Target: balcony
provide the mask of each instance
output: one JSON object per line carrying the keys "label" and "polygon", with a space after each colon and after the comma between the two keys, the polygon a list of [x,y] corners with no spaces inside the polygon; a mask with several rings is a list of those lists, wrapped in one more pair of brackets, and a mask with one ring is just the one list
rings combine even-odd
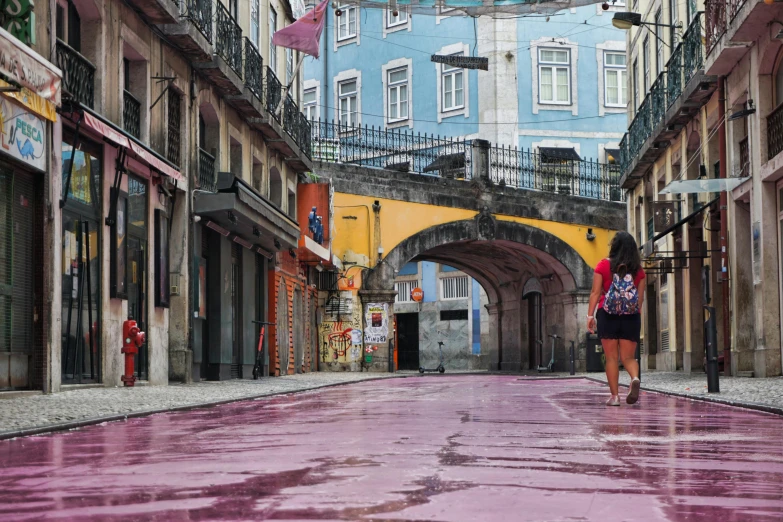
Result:
{"label": "balcony", "polygon": [[263,102],[264,96],[263,67],[263,61],[261,56],[253,43],[247,38],[244,40],[244,85],[242,94],[234,96],[226,96],[226,100],[236,109],[247,118],[252,120],[265,117],[266,113]]}
{"label": "balcony", "polygon": [[198,183],[201,190],[212,192],[216,192],[217,174],[215,167],[215,157],[213,156],[203,149],[199,148],[198,175]]}
{"label": "balcony", "polygon": [[243,42],[241,29],[224,5],[219,2],[215,2],[215,31],[214,54],[210,62],[194,63],[194,68],[200,69],[226,96],[237,96],[243,94],[244,89],[243,72]]}
{"label": "balcony", "polygon": [[769,27],[770,22],[783,19],[783,4],[776,2],[767,4],[760,0],[705,0],[706,22],[705,26],[706,46],[706,63],[705,70],[707,74],[720,76],[727,75],[737,63],[750,49],[747,43],[757,41],[761,36],[769,33],[772,38],[781,26]]}
{"label": "balcony", "polygon": [[183,16],[173,23],[169,24],[162,24],[161,28],[170,41],[176,45],[191,61],[197,63],[208,62],[212,60],[213,25],[213,18],[212,11],[213,7],[212,0],[184,0],[185,11]]}
{"label": "balcony", "polygon": [[123,126],[126,131],[137,139],[140,138],[141,124],[140,116],[141,114],[141,103],[128,91],[124,89],[123,96]]}
{"label": "balcony", "polygon": [[717,87],[717,77],[706,75],[704,71],[704,53],[701,36],[701,18],[699,13],[694,19],[685,33],[681,42],[673,51],[666,68],[666,72],[659,75],[639,108],[637,113],[620,145],[620,163],[622,171],[621,186],[626,189],[633,188],[647,168],[658,159],[670,142],[707,102]]}
{"label": "balcony", "polygon": [[90,108],[94,108],[94,79],[96,68],[93,64],[78,52],[59,39],[57,39],[56,46],[56,55],[57,67],[61,69],[62,73],[62,87],[63,91],[71,96],[77,101],[83,105]]}
{"label": "balcony", "polygon": [[130,0],[130,4],[150,22],[154,24],[176,24],[179,20],[180,15],[178,2],[171,0]]}
{"label": "balcony", "polygon": [[767,116],[767,135],[768,157],[770,160],[773,158],[783,150],[783,104],[781,104]]}

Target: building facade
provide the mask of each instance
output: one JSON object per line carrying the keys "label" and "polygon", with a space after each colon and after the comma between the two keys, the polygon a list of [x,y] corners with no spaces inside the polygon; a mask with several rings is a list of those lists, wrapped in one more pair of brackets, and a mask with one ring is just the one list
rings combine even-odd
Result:
{"label": "building facade", "polygon": [[629,226],[640,243],[648,270],[646,307],[643,323],[643,362],[648,368],[701,372],[705,364],[705,321],[711,317],[715,320],[720,367],[728,374],[772,376],[781,374],[781,307],[778,201],[775,137],[776,79],[780,46],[770,29],[775,11],[762,2],[728,2],[688,3],[640,1],[634,8],[644,20],[670,27],[633,27],[628,34],[628,62],[632,64],[628,87],[631,97],[628,133],[621,145],[622,185],[627,191]]}
{"label": "building facade", "polygon": [[[134,381],[155,386],[174,380],[248,378],[258,355],[259,322],[276,322],[265,350],[265,375],[310,370],[308,355],[296,369],[290,353],[304,353],[311,342],[292,334],[294,328],[309,331],[307,310],[316,306],[307,287],[306,264],[296,260],[304,234],[297,221],[297,193],[303,173],[310,170],[310,126],[299,109],[301,82],[295,81],[283,103],[284,86],[291,80],[296,53],[271,45],[271,34],[294,21],[292,6],[286,2],[220,2],[204,1],[102,2],[67,0],[36,8],[35,59],[63,77],[54,86],[62,89],[44,105],[22,91],[17,97],[45,118],[30,118],[16,138],[22,163],[37,160],[34,169],[47,173],[36,181],[21,174],[4,179],[5,213],[16,214],[10,226],[32,240],[5,250],[17,276],[24,259],[31,268],[29,298],[3,303],[3,314],[34,325],[32,333],[15,325],[3,340],[14,339],[3,366],[11,374],[21,374],[26,356],[27,381],[0,377],[0,389],[39,389],[52,393],[71,385],[121,386],[124,382],[123,323],[132,318],[147,335],[135,358]],[[280,274],[291,280],[284,295],[293,306],[280,310],[270,282]],[[37,339],[29,355],[17,355],[21,335]],[[5,118],[23,118],[22,110],[8,106]],[[12,207],[16,200],[24,202],[30,217]],[[36,142],[43,140],[51,150],[42,152]],[[43,254],[44,264],[30,263]]]}

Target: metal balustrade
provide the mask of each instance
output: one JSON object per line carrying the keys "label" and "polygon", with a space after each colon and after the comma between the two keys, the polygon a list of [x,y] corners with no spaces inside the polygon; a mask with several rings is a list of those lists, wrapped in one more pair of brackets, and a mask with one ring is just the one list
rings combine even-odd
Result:
{"label": "metal balustrade", "polygon": [[259,100],[263,100],[263,92],[264,88],[263,75],[263,59],[253,44],[245,37],[244,81],[247,87]]}
{"label": "metal balustrade", "polygon": [[697,13],[684,35],[682,44],[683,50],[683,72],[684,78],[683,85],[687,85],[688,83],[704,66],[702,47],[702,35],[700,13]]}
{"label": "metal balustrade", "polygon": [[767,117],[767,132],[768,162],[783,150],[783,104],[780,104]]}
{"label": "metal balustrade", "polygon": [[187,11],[185,15],[205,37],[211,44],[213,41],[213,33],[212,0],[187,0],[186,7]]}
{"label": "metal balustrade", "polygon": [[94,79],[96,70],[96,66],[74,49],[58,38],[56,42],[56,55],[57,67],[61,69],[62,73],[62,89],[69,94],[76,100],[82,104],[90,108],[94,108]]}
{"label": "metal balustrade", "polygon": [[227,64],[241,77],[243,73],[242,68],[242,30],[221,2],[215,2],[215,27],[216,31],[215,48],[216,54],[224,59]]}
{"label": "metal balustrade", "polygon": [[128,91],[124,89],[123,96],[123,127],[128,133],[137,138],[140,138],[141,124],[141,103]]}
{"label": "metal balustrade", "polygon": [[725,33],[727,28],[726,5],[725,0],[705,0],[705,40],[706,54],[709,54],[715,47],[721,38]]}
{"label": "metal balustrade", "polygon": [[280,124],[280,118],[277,113],[277,108],[280,102],[282,94],[282,84],[277,77],[273,70],[267,66],[266,69],[266,79],[265,83],[266,91],[266,101],[265,105],[267,112]]}
{"label": "metal balustrade", "polygon": [[216,192],[217,174],[215,167],[215,157],[213,156],[203,149],[199,148],[198,179],[200,189],[211,192]]}

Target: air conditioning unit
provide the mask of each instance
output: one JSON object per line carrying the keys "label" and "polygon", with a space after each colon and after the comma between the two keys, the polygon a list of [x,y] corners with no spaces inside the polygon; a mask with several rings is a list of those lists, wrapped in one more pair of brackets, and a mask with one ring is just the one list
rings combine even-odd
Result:
{"label": "air conditioning unit", "polygon": [[170,296],[180,296],[180,273],[170,273]]}

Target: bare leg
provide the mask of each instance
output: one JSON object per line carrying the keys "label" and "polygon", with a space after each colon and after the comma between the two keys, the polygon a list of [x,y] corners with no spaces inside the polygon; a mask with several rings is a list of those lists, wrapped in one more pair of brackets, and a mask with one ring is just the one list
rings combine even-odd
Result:
{"label": "bare leg", "polygon": [[632,380],[638,378],[639,374],[639,367],[638,362],[635,357],[635,353],[637,344],[638,343],[624,339],[619,341],[620,354],[624,367],[630,376]]}
{"label": "bare leg", "polygon": [[618,396],[619,365],[619,345],[618,340],[610,339],[603,339],[601,340],[606,361],[605,362],[605,369],[610,391],[612,396]]}

